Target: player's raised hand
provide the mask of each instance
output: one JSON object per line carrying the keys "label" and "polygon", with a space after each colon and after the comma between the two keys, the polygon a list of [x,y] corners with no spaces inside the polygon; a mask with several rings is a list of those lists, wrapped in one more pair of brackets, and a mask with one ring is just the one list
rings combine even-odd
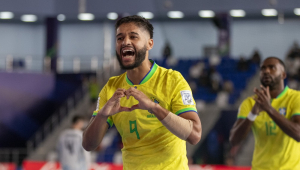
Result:
{"label": "player's raised hand", "polygon": [[257,96],[257,97],[258,98],[254,99],[259,106],[262,110],[266,111],[272,107],[271,104],[271,97],[269,91],[269,86],[265,87],[261,85],[261,89],[259,89],[255,88],[254,91]]}
{"label": "player's raised hand", "polygon": [[130,96],[132,96],[137,100],[140,102],[136,105],[133,105],[131,108],[131,110],[139,109],[148,110],[152,110],[152,109],[155,105],[155,103],[148,98],[145,94],[137,89],[136,89],[132,87],[129,88],[129,89],[125,91],[125,94],[128,100]]}
{"label": "player's raised hand", "polygon": [[[252,108],[251,112],[254,114],[258,115],[259,113],[259,112],[263,111],[262,110],[257,102],[256,102]],[[255,100],[255,99],[254,98],[254,100]]]}
{"label": "player's raised hand", "polygon": [[125,89],[119,89],[121,88],[117,89],[113,95],[107,102],[104,106],[98,113],[99,114],[101,114],[103,116],[111,116],[117,113],[124,111],[130,111],[130,108],[124,107],[123,108],[120,104],[120,101],[122,97],[125,97]]}

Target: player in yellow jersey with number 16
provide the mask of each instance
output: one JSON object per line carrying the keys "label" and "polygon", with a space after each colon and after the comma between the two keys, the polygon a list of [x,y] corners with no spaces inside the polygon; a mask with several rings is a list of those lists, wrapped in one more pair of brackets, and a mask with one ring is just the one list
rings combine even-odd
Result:
{"label": "player in yellow jersey with number 16", "polygon": [[153,48],[154,43],[153,38],[153,27],[149,21],[139,16],[129,16],[119,19],[115,25],[116,41],[116,54],[121,67],[127,71],[123,74],[115,77],[111,77],[99,94],[98,105],[88,126],[83,135],[83,147],[87,150],[93,150],[100,144],[106,131],[114,124],[122,138],[123,146],[122,153],[124,170],[188,170],[188,166],[186,152],[186,141],[192,144],[196,144],[200,141],[202,129],[200,119],[197,112],[191,90],[187,82],[179,72],[170,69],[166,69],[159,66],[153,61],[148,58],[149,54],[149,50]]}

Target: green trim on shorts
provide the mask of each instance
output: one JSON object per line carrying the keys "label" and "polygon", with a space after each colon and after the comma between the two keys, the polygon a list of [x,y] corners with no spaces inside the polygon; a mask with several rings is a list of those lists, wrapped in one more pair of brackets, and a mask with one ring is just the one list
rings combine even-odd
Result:
{"label": "green trim on shorts", "polygon": [[177,115],[181,114],[185,112],[192,111],[198,113],[196,109],[191,107],[192,108],[185,108],[180,110],[175,113]]}

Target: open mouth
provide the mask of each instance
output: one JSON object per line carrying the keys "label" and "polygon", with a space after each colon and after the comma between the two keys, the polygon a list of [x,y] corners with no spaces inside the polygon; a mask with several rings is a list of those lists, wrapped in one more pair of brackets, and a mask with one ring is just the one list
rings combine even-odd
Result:
{"label": "open mouth", "polygon": [[122,50],[121,48],[122,59],[129,59],[135,56],[135,50],[131,48],[123,48]]}

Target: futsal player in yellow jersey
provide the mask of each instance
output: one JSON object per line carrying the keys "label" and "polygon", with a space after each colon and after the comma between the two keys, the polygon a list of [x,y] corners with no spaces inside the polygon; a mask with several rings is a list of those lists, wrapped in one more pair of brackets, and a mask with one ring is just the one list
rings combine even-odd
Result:
{"label": "futsal player in yellow jersey", "polygon": [[163,68],[159,66],[153,61],[148,59],[149,51],[153,46],[153,28],[149,21],[139,16],[130,16],[120,19],[116,24],[116,54],[121,67],[127,71],[122,75],[110,78],[99,94],[98,106],[90,122],[83,135],[83,147],[87,150],[93,150],[99,145],[107,129],[113,125],[115,125],[122,138],[123,146],[122,153],[124,170],[131,170],[135,169],[140,170],[188,170],[186,151],[186,141],[192,144],[198,143],[201,137],[202,128],[190,87],[179,72]]}
{"label": "futsal player in yellow jersey", "polygon": [[252,170],[300,170],[300,92],[295,90],[290,89],[286,86],[284,86],[284,79],[286,78],[285,65],[281,60],[275,57],[270,57],[265,59],[260,70],[260,77],[261,85],[260,89],[254,88],[255,95],[244,100],[239,108],[238,119],[231,130],[230,141],[233,145],[239,144],[247,135],[251,127],[255,138],[255,148],[252,163]]}

